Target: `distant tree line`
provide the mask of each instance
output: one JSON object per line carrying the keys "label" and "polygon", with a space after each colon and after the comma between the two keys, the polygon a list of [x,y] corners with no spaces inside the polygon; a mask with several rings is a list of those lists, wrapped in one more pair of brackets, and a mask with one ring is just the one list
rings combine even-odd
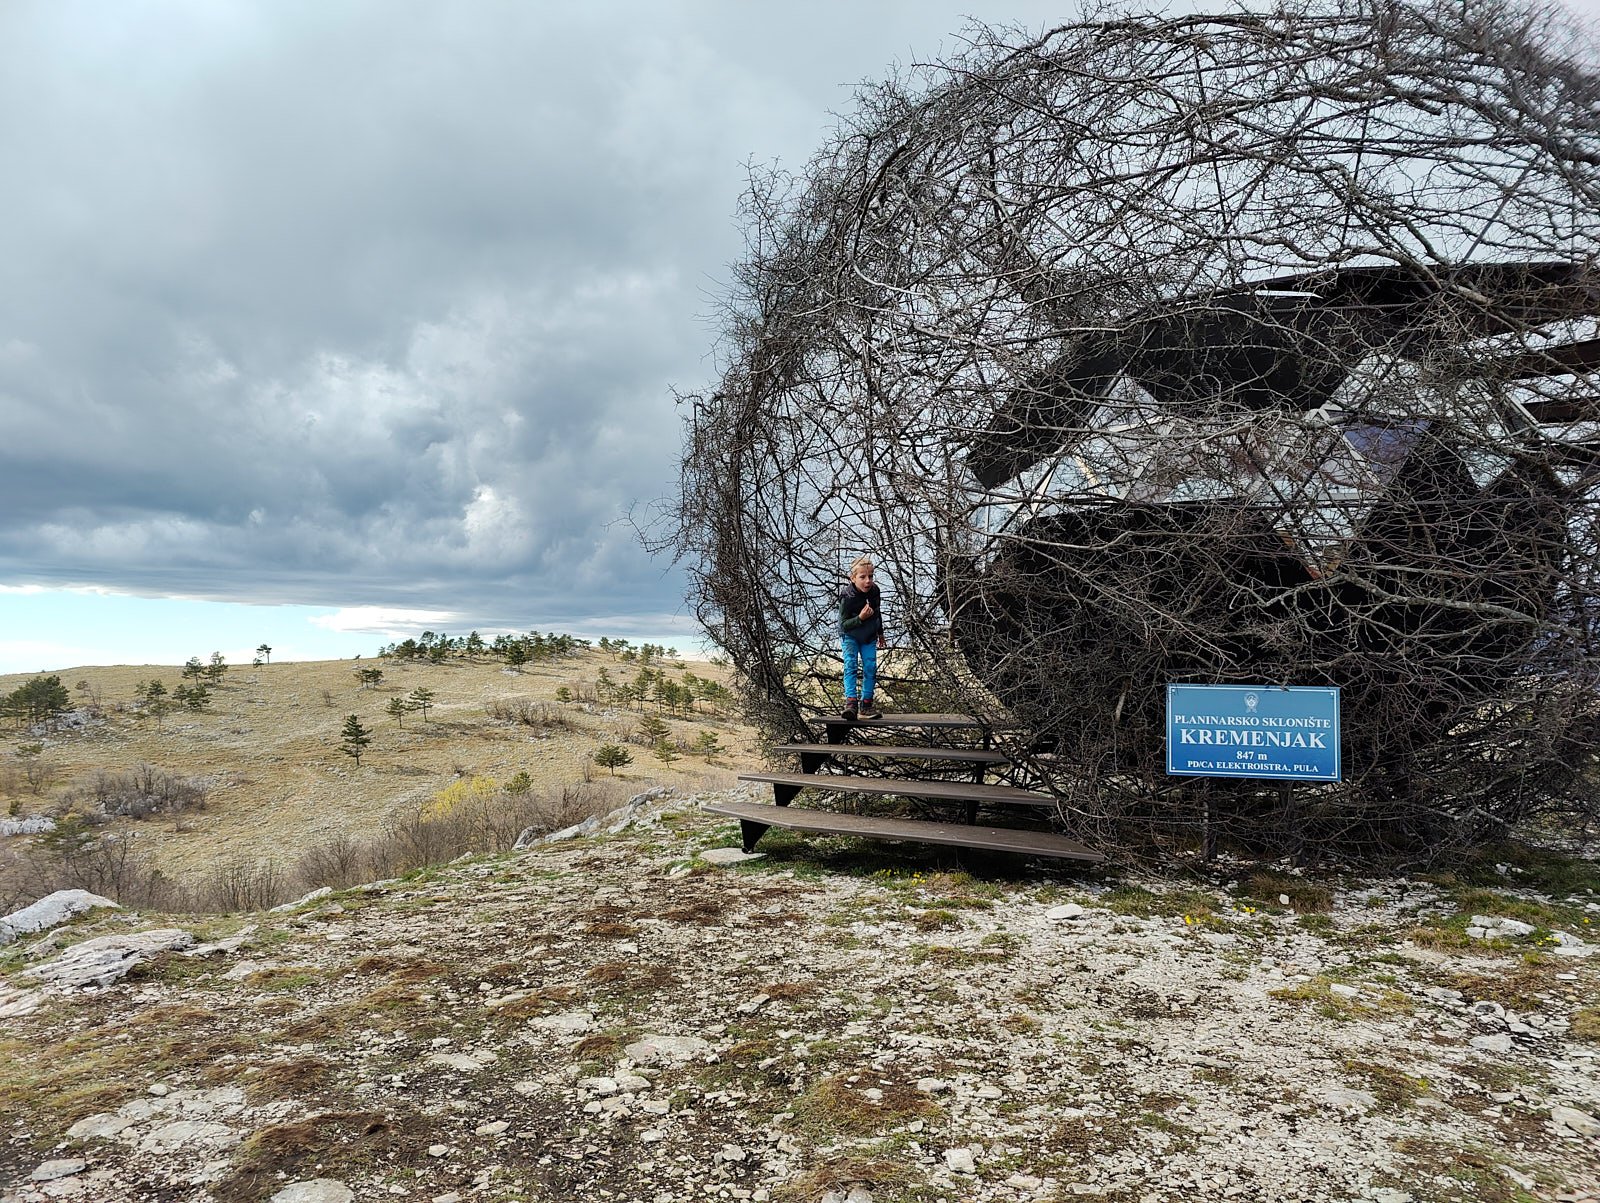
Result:
{"label": "distant tree line", "polygon": [[464,637],[426,631],[419,636],[386,645],[379,650],[379,656],[404,661],[424,661],[437,664],[453,659],[477,660],[485,658],[502,659],[509,667],[518,668],[528,663],[570,656],[589,647],[591,642],[567,634],[531,632],[525,635],[498,635],[488,642],[475,630]]}
{"label": "distant tree line", "polygon": [[670,680],[665,670],[642,665],[631,681],[619,681],[612,677],[609,669],[602,667],[596,679],[596,694],[601,702],[643,710],[652,703],[657,709],[676,714],[689,714],[695,711],[696,703],[704,701],[715,710],[721,711],[733,701],[732,692],[721,683],[699,677],[687,670],[678,681]]}

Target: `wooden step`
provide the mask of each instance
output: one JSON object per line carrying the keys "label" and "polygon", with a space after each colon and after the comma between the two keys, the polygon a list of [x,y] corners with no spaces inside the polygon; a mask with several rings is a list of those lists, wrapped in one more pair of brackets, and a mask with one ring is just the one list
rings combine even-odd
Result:
{"label": "wooden step", "polygon": [[869,817],[755,803],[715,802],[705,804],[706,811],[739,819],[744,850],[751,853],[762,835],[772,826],[823,833],[943,845],[1097,863],[1106,857],[1067,837],[1047,832],[889,818]]}
{"label": "wooden step", "polygon": [[842,757],[877,757],[889,759],[941,760],[998,765],[1011,763],[1006,755],[995,750],[975,748],[949,748],[925,745],[901,745],[858,743],[815,743],[800,742],[776,745],[774,751],[813,755],[818,754]]}
{"label": "wooden step", "polygon": [[947,713],[884,713],[881,718],[868,720],[848,720],[839,715],[820,715],[806,720],[810,723],[833,727],[859,728],[866,731],[875,727],[898,728],[958,729],[985,731],[1014,729],[1008,725],[987,723],[971,715]]}
{"label": "wooden step", "polygon": [[773,784],[778,805],[784,805],[802,789],[810,787],[841,793],[889,795],[975,804],[1008,805],[1038,808],[1053,808],[1057,802],[1052,796],[1004,786],[952,781],[931,781],[912,779],[888,779],[846,774],[818,774],[775,772],[740,773],[738,781]]}

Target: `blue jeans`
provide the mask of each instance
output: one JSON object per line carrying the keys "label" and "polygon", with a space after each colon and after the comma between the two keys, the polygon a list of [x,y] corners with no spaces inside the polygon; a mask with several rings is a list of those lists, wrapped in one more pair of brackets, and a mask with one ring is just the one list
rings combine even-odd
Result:
{"label": "blue jeans", "polygon": [[[867,700],[874,699],[877,651],[876,640],[862,645],[849,635],[841,635],[841,645],[843,657],[844,698],[848,702],[861,698]],[[859,660],[862,689],[860,695],[856,691]]]}

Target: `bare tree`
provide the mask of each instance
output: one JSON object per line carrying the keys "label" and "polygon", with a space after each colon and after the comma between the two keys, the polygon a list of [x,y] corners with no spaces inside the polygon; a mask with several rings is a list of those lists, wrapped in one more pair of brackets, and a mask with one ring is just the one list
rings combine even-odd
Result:
{"label": "bare tree", "polygon": [[[1104,16],[1034,38],[976,27],[962,55],[867,89],[801,178],[757,175],[743,202],[748,248],[724,311],[723,378],[712,392],[684,397],[687,433],[671,546],[691,564],[700,619],[746,677],[746,707],[769,732],[785,734],[838,698],[835,586],[853,556],[877,555],[896,647],[884,674],[890,695],[1022,724],[1013,756],[1060,799],[1063,821],[1105,845],[1155,855],[1217,835],[1258,851],[1298,848],[1419,861],[1445,855],[1539,812],[1596,816],[1596,523],[1600,273],[1600,81],[1559,12],[1491,1],[1413,5],[1389,0],[1336,0],[1215,16]],[[1291,812],[1261,782],[1187,782],[1164,775],[1164,686],[1189,681],[1339,686],[1343,696],[1345,780],[1302,790]]]}

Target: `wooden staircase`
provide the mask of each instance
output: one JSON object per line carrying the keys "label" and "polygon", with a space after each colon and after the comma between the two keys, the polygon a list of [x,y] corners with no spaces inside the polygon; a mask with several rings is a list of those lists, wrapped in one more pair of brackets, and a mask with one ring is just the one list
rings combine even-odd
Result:
{"label": "wooden staircase", "polygon": [[[853,722],[833,716],[811,720],[812,728],[820,728],[826,738],[778,745],[774,750],[798,756],[801,771],[740,773],[739,780],[772,784],[774,804],[724,802],[707,804],[706,810],[739,819],[745,852],[750,852],[769,828],[776,827],[1087,862],[1103,861],[1103,855],[1055,832],[977,823],[980,811],[1052,813],[1056,802],[1050,795],[984,780],[989,771],[1009,770],[1011,761],[993,746],[992,730],[971,715],[906,713]],[[928,805],[960,808],[964,822],[870,816],[790,806],[807,789],[836,794],[903,797]],[[883,776],[854,772],[854,765],[863,764],[883,771],[914,764],[926,766],[914,774]],[[977,745],[942,746],[931,741],[936,736],[977,737]],[[894,732],[894,743],[870,739],[878,731]],[[967,779],[951,779],[950,773],[963,773]]]}

